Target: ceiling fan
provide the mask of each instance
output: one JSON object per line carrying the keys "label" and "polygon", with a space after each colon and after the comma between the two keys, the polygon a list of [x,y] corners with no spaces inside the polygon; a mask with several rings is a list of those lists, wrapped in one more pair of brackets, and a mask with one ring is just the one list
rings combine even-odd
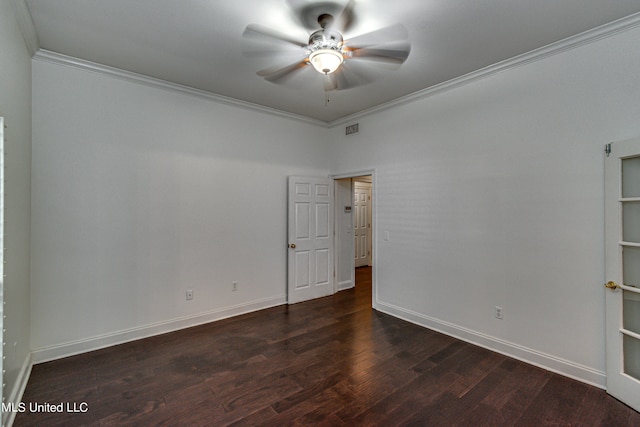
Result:
{"label": "ceiling fan", "polygon": [[260,70],[256,73],[272,83],[284,83],[291,77],[303,70],[312,68],[324,76],[324,91],[348,89],[372,81],[376,76],[375,68],[381,64],[391,64],[397,66],[405,62],[410,52],[407,29],[401,24],[392,25],[345,40],[342,33],[348,31],[355,21],[355,0],[349,0],[345,7],[335,2],[311,2],[307,0],[286,0],[295,16],[310,34],[307,40],[300,40],[262,25],[251,24],[246,27],[243,33],[243,50],[246,56],[270,58],[288,56],[288,62]]}

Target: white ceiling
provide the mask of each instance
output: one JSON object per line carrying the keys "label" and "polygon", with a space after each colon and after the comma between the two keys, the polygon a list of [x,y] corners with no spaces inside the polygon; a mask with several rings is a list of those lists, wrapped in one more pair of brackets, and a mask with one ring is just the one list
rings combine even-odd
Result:
{"label": "white ceiling", "polygon": [[[46,50],[156,78],[244,101],[327,122],[380,105],[633,14],[640,12],[640,0],[447,0],[355,0],[357,21],[344,39],[399,22],[408,29],[412,49],[408,59],[399,69],[391,71],[382,68],[378,78],[370,84],[346,90],[328,92],[330,103],[326,102],[322,76],[308,66],[285,84],[272,84],[255,74],[259,69],[280,64],[242,56],[242,32],[248,24],[256,23],[271,27],[305,41],[309,33],[295,19],[287,2],[282,0],[24,0],[31,15],[40,48]],[[299,3],[312,3],[314,0],[295,0]]]}

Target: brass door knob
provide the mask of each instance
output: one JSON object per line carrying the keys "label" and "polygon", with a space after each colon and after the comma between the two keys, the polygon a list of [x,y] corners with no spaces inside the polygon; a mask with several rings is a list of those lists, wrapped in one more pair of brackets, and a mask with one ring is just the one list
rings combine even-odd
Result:
{"label": "brass door knob", "polygon": [[289,244],[289,248],[294,249],[296,248],[296,246],[293,242],[292,244]]}
{"label": "brass door knob", "polygon": [[609,289],[614,290],[618,289],[619,287],[615,282],[611,281],[608,281],[604,286]]}

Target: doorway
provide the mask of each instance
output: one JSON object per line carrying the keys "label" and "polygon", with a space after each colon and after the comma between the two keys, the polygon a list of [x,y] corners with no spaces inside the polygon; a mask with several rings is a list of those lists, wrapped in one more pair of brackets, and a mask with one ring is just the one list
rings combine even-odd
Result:
{"label": "doorway", "polygon": [[374,171],[364,172],[334,176],[335,222],[335,260],[336,292],[357,287],[358,283],[371,288],[371,304],[375,309],[375,202]]}

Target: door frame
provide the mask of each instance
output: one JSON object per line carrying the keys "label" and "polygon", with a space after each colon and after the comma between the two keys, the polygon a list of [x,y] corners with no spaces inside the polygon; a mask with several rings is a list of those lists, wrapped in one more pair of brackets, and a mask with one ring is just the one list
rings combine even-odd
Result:
{"label": "door frame", "polygon": [[[377,271],[378,261],[377,238],[377,210],[376,206],[377,194],[377,180],[376,169],[369,169],[328,175],[334,181],[342,179],[355,178],[363,176],[371,176],[372,180],[372,216],[371,231],[372,237],[371,241],[372,253],[372,308],[377,309]],[[336,218],[334,218],[334,274],[338,261],[339,254],[337,249],[339,244],[339,239],[336,232]],[[355,272],[355,263],[354,256],[351,256],[349,261],[351,265],[351,270]],[[334,191],[334,206],[337,206],[336,195]],[[334,286],[337,286],[337,280],[334,280]]]}

